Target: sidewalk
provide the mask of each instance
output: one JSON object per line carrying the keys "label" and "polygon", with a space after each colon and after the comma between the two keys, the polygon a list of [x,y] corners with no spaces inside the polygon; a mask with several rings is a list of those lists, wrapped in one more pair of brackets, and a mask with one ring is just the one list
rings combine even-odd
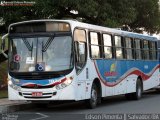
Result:
{"label": "sidewalk", "polygon": [[24,101],[9,101],[8,98],[3,98],[5,99],[0,99],[0,114],[3,113],[8,113],[18,111],[32,108],[33,106],[30,102]]}
{"label": "sidewalk", "polygon": [[27,103],[27,101],[11,101],[7,99],[9,98],[2,98],[4,99],[0,99],[0,106],[9,105],[15,105]]}

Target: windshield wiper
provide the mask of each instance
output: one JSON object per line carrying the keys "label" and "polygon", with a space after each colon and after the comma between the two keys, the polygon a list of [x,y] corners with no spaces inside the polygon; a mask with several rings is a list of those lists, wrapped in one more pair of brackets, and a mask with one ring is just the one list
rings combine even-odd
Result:
{"label": "windshield wiper", "polygon": [[51,37],[47,40],[47,41],[45,45],[42,44],[42,52],[46,52],[46,51],[51,44],[54,39],[54,36],[53,36]]}
{"label": "windshield wiper", "polygon": [[33,47],[33,41],[32,43],[32,47],[30,44],[25,38],[22,38],[22,39],[29,51],[32,51]]}
{"label": "windshield wiper", "polygon": [[44,42],[42,42],[42,62],[43,60],[43,52],[46,52],[48,48],[51,44],[54,38],[54,36],[53,36],[51,37],[47,40],[47,41],[45,45],[44,46]]}
{"label": "windshield wiper", "polygon": [[22,39],[29,51],[31,51],[31,56],[32,58],[33,45],[33,41],[31,46],[30,43],[24,38],[22,38]]}

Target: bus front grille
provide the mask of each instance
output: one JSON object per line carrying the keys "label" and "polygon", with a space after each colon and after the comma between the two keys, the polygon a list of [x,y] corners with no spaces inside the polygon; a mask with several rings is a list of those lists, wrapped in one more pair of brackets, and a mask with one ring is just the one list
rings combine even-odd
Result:
{"label": "bus front grille", "polygon": [[42,96],[32,96],[32,92],[19,92],[19,95],[24,97],[25,98],[31,98],[35,99],[44,98],[51,98],[51,97],[56,95],[57,93],[58,92],[47,93],[43,93]]}
{"label": "bus front grille", "polygon": [[34,97],[24,96],[24,98],[31,98],[35,99],[44,98],[51,98],[53,96],[49,96],[39,97]]}
{"label": "bus front grille", "polygon": [[32,87],[26,86],[21,86],[21,88],[32,89],[40,89],[51,88],[55,86],[47,85],[49,86],[30,86]]}

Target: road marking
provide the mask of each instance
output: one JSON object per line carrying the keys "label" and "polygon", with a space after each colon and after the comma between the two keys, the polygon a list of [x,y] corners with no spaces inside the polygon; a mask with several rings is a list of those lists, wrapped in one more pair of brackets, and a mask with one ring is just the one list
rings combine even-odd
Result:
{"label": "road marking", "polygon": [[41,113],[35,113],[37,114],[41,116],[42,117],[35,118],[30,120],[38,120],[43,119],[48,117],[50,117],[46,115]]}

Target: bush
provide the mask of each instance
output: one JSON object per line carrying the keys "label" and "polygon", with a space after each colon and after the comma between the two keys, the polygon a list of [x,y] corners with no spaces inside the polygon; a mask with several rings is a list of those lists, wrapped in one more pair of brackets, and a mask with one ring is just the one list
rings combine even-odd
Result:
{"label": "bush", "polygon": [[0,64],[0,89],[3,89],[7,88],[7,61],[6,61]]}
{"label": "bush", "polygon": [[[8,65],[7,66],[8,62],[9,61],[5,61],[5,62],[0,63],[0,89],[6,89],[7,87],[7,76],[8,72],[7,74],[8,69],[7,71]],[[0,36],[0,47],[1,45],[1,34]],[[7,40],[6,44],[6,48],[8,45],[7,43],[9,42]],[[0,51],[1,53],[1,48]]]}

